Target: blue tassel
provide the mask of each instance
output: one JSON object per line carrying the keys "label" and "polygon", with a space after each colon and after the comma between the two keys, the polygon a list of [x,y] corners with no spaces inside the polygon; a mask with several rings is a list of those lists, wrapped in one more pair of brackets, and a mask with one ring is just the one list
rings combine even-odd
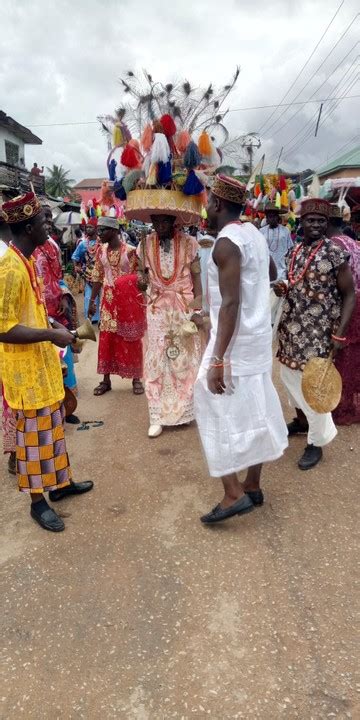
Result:
{"label": "blue tassel", "polygon": [[198,166],[201,162],[201,155],[197,146],[192,140],[187,147],[185,152],[184,159],[184,166],[188,169],[192,169]]}
{"label": "blue tassel", "polygon": [[95,218],[96,217],[96,213],[94,207],[91,207],[90,210],[90,216],[91,218]]}
{"label": "blue tassel", "polygon": [[115,159],[112,159],[109,165],[108,171],[109,173],[109,177],[110,181],[115,181],[116,177],[116,167],[117,163]]}
{"label": "blue tassel", "polygon": [[115,181],[114,184],[113,188],[114,192],[116,198],[122,200],[126,200],[126,193],[124,189],[122,184],[122,180],[118,181]]}
{"label": "blue tassel", "polygon": [[204,189],[204,187],[194,171],[195,170],[190,170],[186,181],[184,185],[182,190],[184,194],[189,195],[197,195],[201,193]]}
{"label": "blue tassel", "polygon": [[158,184],[163,185],[167,185],[172,179],[172,171],[171,158],[167,163],[159,162],[158,167],[157,178]]}

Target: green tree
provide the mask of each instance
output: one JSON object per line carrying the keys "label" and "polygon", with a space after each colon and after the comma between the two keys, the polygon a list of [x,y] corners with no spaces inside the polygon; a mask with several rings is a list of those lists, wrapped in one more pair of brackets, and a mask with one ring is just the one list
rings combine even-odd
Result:
{"label": "green tree", "polygon": [[52,168],[47,167],[48,174],[46,178],[46,193],[54,197],[63,197],[71,192],[71,187],[74,182],[74,180],[68,177],[70,171],[66,171],[62,166],[53,165]]}

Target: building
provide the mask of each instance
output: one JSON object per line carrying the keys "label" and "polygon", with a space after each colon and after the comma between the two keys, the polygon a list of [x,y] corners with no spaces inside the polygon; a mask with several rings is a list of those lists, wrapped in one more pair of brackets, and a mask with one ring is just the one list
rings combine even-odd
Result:
{"label": "building", "polygon": [[106,178],[89,178],[81,181],[76,185],[74,186],[73,191],[81,197],[82,202],[86,203],[94,198],[100,201],[101,189],[102,184]]}
{"label": "building", "polygon": [[343,155],[338,157],[334,160],[320,168],[317,172],[317,174],[322,185],[326,180],[330,180],[346,178],[355,178],[360,177],[360,145],[354,148]]}
{"label": "building", "polygon": [[30,182],[32,182],[35,190],[38,194],[44,195],[45,191],[45,178],[42,176],[34,176],[26,169],[25,162],[25,145],[30,144],[42,145],[42,141],[39,137],[33,134],[30,129],[24,127],[4,112],[0,110],[0,193],[5,198],[10,197],[20,192],[25,192],[30,190]]}

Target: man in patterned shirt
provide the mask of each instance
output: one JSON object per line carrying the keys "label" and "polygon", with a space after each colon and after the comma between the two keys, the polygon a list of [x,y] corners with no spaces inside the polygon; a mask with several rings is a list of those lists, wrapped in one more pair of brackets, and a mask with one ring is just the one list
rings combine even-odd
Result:
{"label": "man in patterned shirt", "polygon": [[307,362],[313,357],[325,358],[341,349],[355,304],[355,294],[353,280],[346,253],[326,237],[330,206],[327,201],[319,199],[304,200],[301,207],[301,223],[303,230],[303,241],[290,250],[286,260],[288,280],[278,282],[274,289],[278,296],[285,296],[283,311],[279,326],[279,344],[278,357],[281,363],[281,378],[288,392],[290,401],[296,408],[297,417],[288,426],[289,435],[308,432],[308,442],[304,452],[298,463],[300,469],[307,470],[315,466],[322,459],[322,447],[331,442],[337,433],[331,414],[320,414],[313,411],[305,401],[301,388],[302,372]]}

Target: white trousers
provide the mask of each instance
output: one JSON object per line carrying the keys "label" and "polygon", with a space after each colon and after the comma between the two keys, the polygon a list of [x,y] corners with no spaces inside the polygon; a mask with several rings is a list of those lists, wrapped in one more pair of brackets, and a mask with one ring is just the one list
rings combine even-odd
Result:
{"label": "white trousers", "polygon": [[320,414],[311,409],[305,400],[302,390],[302,372],[298,370],[293,370],[282,364],[281,363],[280,376],[282,381],[286,388],[290,400],[290,404],[302,410],[306,417],[309,425],[308,440],[308,444],[312,444],[318,447],[324,446],[331,442],[335,437],[337,433],[336,427],[333,421],[331,413]]}

